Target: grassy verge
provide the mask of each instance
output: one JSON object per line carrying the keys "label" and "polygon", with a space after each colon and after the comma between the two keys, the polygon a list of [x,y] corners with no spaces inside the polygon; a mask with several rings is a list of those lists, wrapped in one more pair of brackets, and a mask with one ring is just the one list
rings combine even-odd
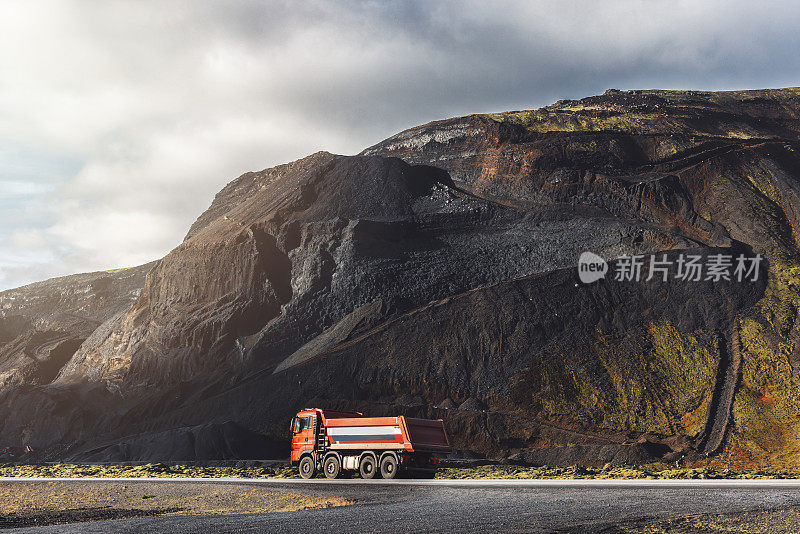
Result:
{"label": "grassy verge", "polygon": [[[441,468],[435,477],[441,479],[787,479],[800,478],[800,471],[789,471],[749,470],[745,471],[719,470],[710,467],[698,468],[671,468],[665,464],[657,463],[644,466],[624,467],[607,465],[603,467],[527,467],[497,464],[477,466],[461,466],[455,464]],[[296,470],[287,466],[263,467],[209,467],[152,463],[143,465],[77,465],[69,464],[12,466],[0,467],[0,477],[56,477],[77,478],[92,477],[235,478],[299,478]]]}
{"label": "grassy verge", "polygon": [[168,465],[160,463],[151,463],[142,465],[83,465],[69,464],[8,466],[0,467],[0,477],[75,478],[94,477],[112,478],[117,477],[150,477],[177,478],[181,477],[198,478],[299,478],[295,470],[288,466],[272,467],[223,467],[180,465]]}
{"label": "grassy verge", "polygon": [[476,467],[446,467],[438,471],[436,478],[449,479],[781,479],[800,478],[800,471],[775,471],[753,470],[745,471],[719,470],[712,468],[671,468],[665,464],[658,463],[644,466],[615,466],[607,465],[603,467],[527,467],[503,465],[487,465]]}

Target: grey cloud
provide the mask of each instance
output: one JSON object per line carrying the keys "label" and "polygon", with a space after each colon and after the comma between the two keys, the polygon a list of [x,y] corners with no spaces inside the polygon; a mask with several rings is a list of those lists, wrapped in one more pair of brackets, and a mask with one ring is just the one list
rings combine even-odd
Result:
{"label": "grey cloud", "polygon": [[[539,1],[397,1],[341,1],[139,2],[5,2],[0,11],[0,144],[26,146],[26,154],[41,154],[42,160],[66,159],[49,190],[14,198],[0,189],[0,289],[42,277],[148,261],[167,252],[225,183],[244,171],[272,166],[321,149],[350,154],[409,126],[453,115],[538,107],[562,98],[578,98],[613,87],[717,89],[798,85],[800,8],[792,2]],[[37,163],[28,157],[4,162],[3,181],[36,181]]]}

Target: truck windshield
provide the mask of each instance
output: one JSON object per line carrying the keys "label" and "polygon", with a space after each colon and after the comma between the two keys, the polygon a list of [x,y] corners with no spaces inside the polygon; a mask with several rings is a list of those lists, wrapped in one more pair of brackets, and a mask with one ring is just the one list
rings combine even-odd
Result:
{"label": "truck windshield", "polygon": [[298,433],[304,430],[312,428],[312,417],[308,416],[298,417],[296,421],[295,429],[295,433]]}

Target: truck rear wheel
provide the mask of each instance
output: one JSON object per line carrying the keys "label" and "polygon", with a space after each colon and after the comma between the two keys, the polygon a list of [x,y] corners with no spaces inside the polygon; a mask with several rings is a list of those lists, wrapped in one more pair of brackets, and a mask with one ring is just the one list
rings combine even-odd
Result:
{"label": "truck rear wheel", "polygon": [[386,454],[381,460],[380,467],[380,471],[382,478],[387,479],[392,479],[396,477],[398,472],[398,463],[396,457],[392,454]]}
{"label": "truck rear wheel", "polygon": [[316,467],[313,460],[311,456],[306,456],[301,459],[298,467],[300,476],[305,479],[309,479],[313,477],[316,473]]}
{"label": "truck rear wheel", "polygon": [[373,479],[377,471],[376,466],[376,462],[374,457],[370,455],[365,455],[361,457],[359,468],[359,472],[362,479]]}
{"label": "truck rear wheel", "polygon": [[341,464],[339,459],[336,455],[331,455],[326,458],[323,465],[323,468],[325,476],[330,479],[334,479],[339,477],[341,470]]}

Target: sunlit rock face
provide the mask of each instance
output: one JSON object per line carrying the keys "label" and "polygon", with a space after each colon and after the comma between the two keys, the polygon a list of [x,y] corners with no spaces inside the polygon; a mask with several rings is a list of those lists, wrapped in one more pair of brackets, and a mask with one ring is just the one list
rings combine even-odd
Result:
{"label": "sunlit rock face", "polygon": [[127,309],[138,297],[144,284],[145,276],[152,264],[139,267],[62,277],[0,293],[0,391],[22,384],[46,385],[55,379],[83,342],[109,318]]}
{"label": "sunlit rock face", "polygon": [[[800,465],[797,328],[800,298],[797,242],[800,90],[724,93],[664,91],[610,92],[578,101],[563,101],[539,110],[462,117],[411,128],[351,157],[318,153],[292,163],[240,176],[223,189],[176,249],[155,264],[128,271],[68,277],[0,294],[0,443],[31,443],[53,457],[121,457],[133,435],[170,437],[168,430],[229,421],[279,440],[293,411],[311,405],[445,418],[455,446],[482,454],[578,463],[597,461],[597,446],[618,462],[705,457],[733,465]],[[587,250],[608,261],[623,255],[680,254],[763,256],[763,275],[758,281],[617,281],[613,260],[604,279],[585,285],[577,278],[577,259]],[[150,438],[136,439],[136,458],[146,457]],[[159,454],[187,449],[158,445]],[[226,450],[251,450],[232,443]]]}

